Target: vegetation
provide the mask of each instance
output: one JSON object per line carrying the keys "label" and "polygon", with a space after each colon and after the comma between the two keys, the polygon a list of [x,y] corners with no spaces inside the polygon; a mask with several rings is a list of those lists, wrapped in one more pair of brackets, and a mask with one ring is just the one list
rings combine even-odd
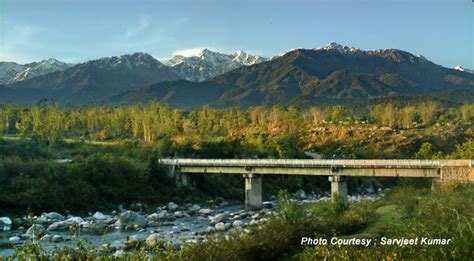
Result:
{"label": "vegetation", "polygon": [[[380,200],[349,203],[343,200],[305,205],[300,205],[288,199],[288,193],[281,193],[279,215],[271,216],[267,224],[250,227],[247,232],[243,230],[235,232],[228,237],[211,237],[206,241],[196,244],[187,244],[182,251],[175,251],[170,248],[164,252],[156,248],[151,249],[143,244],[126,254],[122,259],[191,260],[351,260],[391,260],[395,259],[412,260],[470,260],[474,253],[473,241],[474,237],[474,196],[472,185],[455,185],[450,187],[434,191],[409,187],[399,188],[390,192]],[[46,255],[39,245],[28,245],[17,250],[16,257],[20,259],[37,258],[61,259],[67,256],[68,259],[90,259],[99,258],[108,260],[113,257],[96,249],[82,247],[60,249]],[[368,238],[380,241],[382,237],[391,238],[418,238],[418,245],[383,245],[373,241],[369,246],[355,246],[323,244],[316,246],[301,244],[301,237],[330,239],[335,237],[343,239],[357,238],[361,239]],[[448,245],[433,245],[421,244],[421,237],[432,239],[452,239]]]}
{"label": "vegetation", "polygon": [[[62,210],[83,211],[136,202],[152,204],[169,200],[184,200],[199,197],[211,197],[242,198],[241,178],[234,176],[229,177],[211,176],[195,178],[196,190],[189,192],[175,187],[158,164],[159,157],[228,158],[304,158],[309,156],[305,152],[317,153],[324,158],[474,158],[473,126],[474,104],[467,104],[452,108],[430,99],[420,104],[394,100],[384,105],[376,102],[349,107],[340,106],[314,107],[303,110],[292,107],[255,107],[244,111],[237,108],[225,109],[213,109],[206,107],[193,111],[176,110],[157,103],[116,108],[92,107],[76,109],[61,109],[58,105],[42,103],[34,107],[26,107],[14,105],[0,105],[0,132],[4,137],[0,142],[0,211],[26,211]],[[302,188],[308,191],[326,189],[328,185],[318,177],[294,177],[290,178],[278,176],[264,182],[266,197],[284,188],[293,191]],[[398,183],[392,179],[351,179],[351,188],[370,183],[377,187],[391,186]]]}

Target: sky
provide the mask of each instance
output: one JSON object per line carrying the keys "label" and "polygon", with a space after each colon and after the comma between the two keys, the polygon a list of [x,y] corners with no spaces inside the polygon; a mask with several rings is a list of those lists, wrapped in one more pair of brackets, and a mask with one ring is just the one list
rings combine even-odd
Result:
{"label": "sky", "polygon": [[268,57],[282,53],[294,48],[317,48],[333,42],[366,50],[392,48],[405,50],[417,55],[422,55],[434,62],[450,68],[459,65],[467,68],[474,68],[474,2],[469,0],[235,0],[79,0],[0,0],[0,61],[11,61],[23,63],[50,58],[76,63],[107,56],[138,52],[146,52],[161,60],[169,59],[175,53],[191,53],[198,48],[207,48],[211,50],[230,53],[240,50]]}

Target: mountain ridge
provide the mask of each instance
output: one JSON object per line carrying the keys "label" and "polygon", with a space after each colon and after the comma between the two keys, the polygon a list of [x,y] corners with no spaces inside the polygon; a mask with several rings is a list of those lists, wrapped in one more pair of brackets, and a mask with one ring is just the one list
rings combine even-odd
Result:
{"label": "mountain ridge", "polygon": [[[182,95],[185,90],[203,95],[210,95],[206,92],[201,92],[197,90],[211,90],[214,97],[217,92],[219,99],[207,102],[213,106],[220,107],[239,106],[244,107],[262,105],[289,105],[314,104],[355,101],[378,97],[403,95],[404,96],[413,96],[454,89],[474,89],[474,76],[466,73],[436,65],[425,58],[401,50],[393,49],[363,51],[356,48],[342,47],[334,44],[326,48],[302,49],[295,49],[271,60],[253,65],[238,68],[218,76],[210,80],[193,84],[189,82],[183,83],[180,91]],[[112,104],[127,104],[127,95],[134,97],[134,102],[147,102],[155,98],[159,101],[166,102],[172,100],[177,107],[193,107],[194,105],[175,95],[178,85],[169,83],[160,83],[117,97],[111,97],[106,101]],[[149,93],[156,93],[161,91],[160,95],[154,97]],[[148,95],[140,95],[141,90]],[[166,97],[166,101],[159,98]]]}

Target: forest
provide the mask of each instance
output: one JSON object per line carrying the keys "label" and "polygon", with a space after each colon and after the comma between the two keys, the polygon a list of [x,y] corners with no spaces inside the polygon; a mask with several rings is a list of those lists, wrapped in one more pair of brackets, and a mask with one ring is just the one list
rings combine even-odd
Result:
{"label": "forest", "polygon": [[[63,108],[56,104],[44,102],[32,107],[6,104],[0,106],[0,214],[12,216],[27,213],[31,216],[47,211],[56,211],[79,214],[97,210],[110,211],[121,207],[130,208],[139,203],[150,211],[157,205],[172,201],[184,204],[218,199],[240,201],[244,196],[242,178],[237,175],[207,175],[193,177],[194,189],[179,187],[166,174],[158,159],[173,157],[208,158],[330,158],[364,159],[377,158],[398,159],[474,159],[474,104],[453,104],[434,99],[405,99],[387,98],[359,104],[302,108],[290,107],[254,107],[244,110],[238,108],[220,109],[205,106],[196,110],[175,109],[155,102],[124,107],[99,107]],[[301,237],[313,233],[320,236],[341,235],[376,238],[381,235],[404,236],[416,236],[419,231],[434,231],[435,235],[453,238],[456,243],[448,248],[423,248],[424,258],[465,256],[472,252],[470,221],[463,221],[472,214],[472,187],[454,186],[432,193],[428,189],[431,185],[430,179],[386,178],[350,178],[348,182],[352,193],[364,193],[365,188],[394,189],[381,200],[351,203],[340,201],[297,206],[284,191],[293,192],[299,189],[322,195],[330,189],[326,177],[302,177],[264,176],[263,189],[264,200],[280,193],[278,213],[263,226],[249,227],[248,234],[232,234],[224,241],[219,237],[188,246],[180,251],[171,249],[163,242],[155,249],[141,243],[127,247],[126,259],[148,258],[174,260],[194,260],[198,258],[264,260],[285,256],[290,259],[314,260],[330,256],[342,259],[373,259],[380,256],[412,258],[419,255],[419,248],[409,247],[405,249],[375,246],[364,249],[351,247],[337,248],[302,248],[297,244]],[[77,259],[112,258],[84,242],[77,248],[58,249],[52,253],[42,249],[41,244],[27,244],[18,248],[15,253],[16,258],[55,259],[60,260],[66,256]]]}
{"label": "forest", "polygon": [[[0,198],[1,211],[42,211],[50,209],[84,210],[139,202],[152,203],[206,197],[242,198],[241,178],[212,176],[196,177],[197,190],[191,191],[178,189],[167,179],[158,163],[158,158],[171,157],[216,158],[338,158],[367,158],[470,159],[474,158],[473,128],[474,104],[451,106],[435,100],[416,101],[390,99],[350,106],[330,106],[301,109],[294,107],[258,107],[242,110],[238,108],[220,109],[206,107],[192,111],[176,109],[157,103],[143,104],[127,107],[102,107],[62,108],[55,104],[42,103],[32,107],[5,104],[0,106],[0,173],[2,194]],[[318,177],[271,177],[269,182],[264,182],[266,196],[273,195],[283,188],[293,191],[302,188],[310,191],[328,189],[328,185]],[[377,187],[392,186],[404,180],[382,179],[373,180],[367,179],[351,179],[353,188],[372,183]]]}

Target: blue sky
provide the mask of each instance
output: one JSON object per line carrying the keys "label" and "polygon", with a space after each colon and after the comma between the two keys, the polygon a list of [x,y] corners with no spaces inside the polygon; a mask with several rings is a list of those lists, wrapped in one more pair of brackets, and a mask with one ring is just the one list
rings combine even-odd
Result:
{"label": "blue sky", "polygon": [[320,47],[330,42],[335,42],[363,49],[375,49],[396,48],[423,55],[434,62],[449,67],[459,66],[474,68],[473,35],[474,25],[474,3],[469,0],[314,0],[239,0],[167,0],[137,0],[133,1],[115,0],[0,0],[0,61],[28,62],[52,57],[71,62],[81,62],[91,59],[140,51],[149,53],[159,59],[165,59],[180,51],[203,47],[229,53],[240,49],[264,56],[270,56],[281,53],[293,48],[309,48]]}

